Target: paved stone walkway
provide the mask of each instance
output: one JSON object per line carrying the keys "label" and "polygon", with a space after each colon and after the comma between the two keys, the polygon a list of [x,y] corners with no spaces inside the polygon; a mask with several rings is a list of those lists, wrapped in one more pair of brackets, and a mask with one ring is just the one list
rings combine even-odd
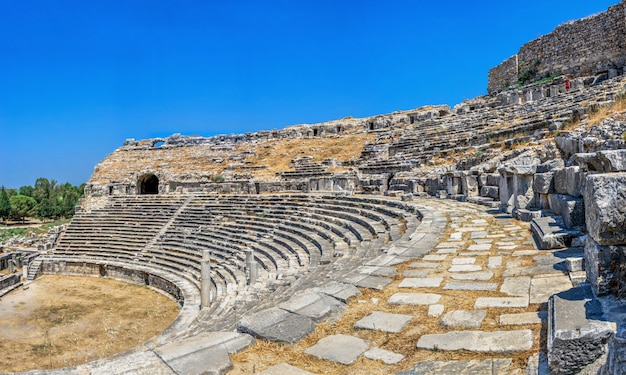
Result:
{"label": "paved stone walkway", "polygon": [[[545,350],[545,321],[548,296],[573,287],[565,265],[565,258],[582,256],[579,250],[539,251],[534,247],[528,224],[513,219],[508,215],[479,206],[447,200],[421,199],[415,202],[430,212],[423,225],[435,232],[438,224],[443,232],[438,242],[427,244],[429,251],[421,257],[405,258],[403,263],[395,262],[389,251],[379,264],[369,262],[370,271],[384,267],[384,277],[369,289],[361,288],[363,294],[350,300],[342,318],[315,330],[314,339],[305,339],[290,348],[291,354],[276,358],[275,367],[261,373],[300,374],[327,367],[327,373],[364,374],[368,373],[437,374],[447,373],[464,374],[515,374],[538,373],[544,364],[540,352]],[[245,372],[245,367],[235,361],[235,371]],[[289,359],[304,356],[308,365]],[[236,358],[246,358],[244,351]]]}

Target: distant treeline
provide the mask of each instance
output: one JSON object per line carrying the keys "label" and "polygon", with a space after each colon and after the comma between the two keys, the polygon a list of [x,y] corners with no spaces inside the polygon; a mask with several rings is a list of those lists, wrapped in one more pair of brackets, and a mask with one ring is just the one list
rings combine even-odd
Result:
{"label": "distant treeline", "polygon": [[59,184],[54,179],[50,180],[46,178],[38,178],[33,186],[23,186],[18,189],[5,188],[4,186],[0,187],[0,218],[6,221],[7,219],[24,220],[25,217],[35,217],[43,220],[50,219],[69,218],[73,216],[79,199],[83,197],[85,184],[79,186],[75,186],[69,183]]}

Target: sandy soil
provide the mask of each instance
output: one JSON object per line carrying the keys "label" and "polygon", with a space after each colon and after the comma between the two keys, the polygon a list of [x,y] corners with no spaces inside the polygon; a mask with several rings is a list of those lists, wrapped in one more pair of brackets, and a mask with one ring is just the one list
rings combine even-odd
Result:
{"label": "sandy soil", "polygon": [[82,277],[44,276],[24,289],[19,289],[2,298],[0,307],[0,372],[26,371],[32,369],[46,369],[73,366],[128,350],[147,341],[164,329],[175,319],[179,311],[177,304],[163,295],[145,287],[107,279]]}

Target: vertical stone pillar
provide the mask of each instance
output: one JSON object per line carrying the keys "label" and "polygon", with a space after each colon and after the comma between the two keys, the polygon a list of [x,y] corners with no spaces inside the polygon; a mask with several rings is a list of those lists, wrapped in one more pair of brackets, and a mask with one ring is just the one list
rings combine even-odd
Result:
{"label": "vertical stone pillar", "polygon": [[201,309],[208,308],[210,305],[210,279],[211,281],[210,272],[211,268],[210,261],[210,254],[209,250],[203,250],[201,264]]}
{"label": "vertical stone pillar", "polygon": [[248,272],[248,285],[250,285],[254,283],[258,277],[258,265],[256,261],[254,259],[254,251],[251,249],[247,249],[245,250],[246,258],[246,268]]}
{"label": "vertical stone pillar", "polygon": [[23,265],[23,280],[25,281],[27,280],[28,272],[28,268],[29,268],[27,264],[25,262]]}

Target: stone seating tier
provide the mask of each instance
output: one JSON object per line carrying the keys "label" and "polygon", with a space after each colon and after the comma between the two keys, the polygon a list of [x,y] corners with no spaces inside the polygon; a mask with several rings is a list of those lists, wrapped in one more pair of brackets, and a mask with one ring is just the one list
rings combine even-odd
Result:
{"label": "stone seating tier", "polygon": [[242,196],[218,196],[210,194],[180,195],[173,194],[153,196],[112,196],[103,208],[90,211],[80,211],[74,218],[56,247],[49,254],[49,258],[62,258],[88,264],[113,262],[126,265],[130,269],[137,267],[148,267],[179,275],[196,288],[200,289],[200,275],[201,249],[211,250],[211,277],[212,311],[217,314],[230,314],[239,292],[245,292],[248,282],[244,249],[254,249],[254,258],[259,265],[259,281],[265,284],[278,282],[297,273],[331,263],[329,267],[351,267],[378,254],[378,250],[386,241],[403,238],[408,230],[415,230],[420,217],[418,211],[412,206],[403,202],[370,197],[294,194]]}

